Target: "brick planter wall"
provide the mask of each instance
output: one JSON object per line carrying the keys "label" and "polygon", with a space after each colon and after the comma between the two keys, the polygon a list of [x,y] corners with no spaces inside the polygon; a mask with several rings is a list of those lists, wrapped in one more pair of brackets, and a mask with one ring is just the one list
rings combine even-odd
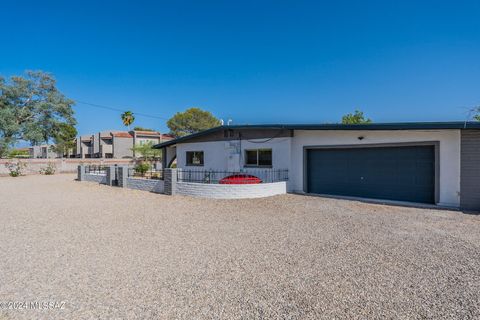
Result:
{"label": "brick planter wall", "polygon": [[164,181],[162,180],[149,179],[133,178],[127,178],[126,181],[126,187],[132,189],[142,190],[147,191],[158,193],[164,193]]}
{"label": "brick planter wall", "polygon": [[176,194],[198,197],[221,199],[235,199],[254,198],[258,198],[284,194],[286,193],[286,182],[265,183],[257,184],[238,184],[234,185],[222,184],[207,184],[197,183],[177,182],[176,187]]}
{"label": "brick planter wall", "polygon": [[84,174],[83,179],[83,181],[87,181],[96,182],[102,184],[106,184],[107,182],[107,178],[106,174]]}

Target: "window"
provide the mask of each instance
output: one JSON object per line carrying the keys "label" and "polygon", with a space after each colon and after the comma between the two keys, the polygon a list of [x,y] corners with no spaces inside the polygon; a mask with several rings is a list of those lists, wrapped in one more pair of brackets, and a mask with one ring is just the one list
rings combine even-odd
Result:
{"label": "window", "polygon": [[203,166],[204,164],[204,152],[202,151],[187,151],[186,154],[186,165],[191,166]]}
{"label": "window", "polygon": [[270,149],[257,149],[255,150],[246,150],[245,153],[245,165],[248,166],[256,166],[260,167],[265,166],[272,166],[272,150]]}

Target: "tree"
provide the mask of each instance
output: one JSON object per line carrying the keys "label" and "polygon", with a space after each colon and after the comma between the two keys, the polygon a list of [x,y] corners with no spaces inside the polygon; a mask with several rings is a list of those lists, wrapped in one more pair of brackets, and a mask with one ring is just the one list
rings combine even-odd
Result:
{"label": "tree", "polygon": [[365,124],[370,123],[373,121],[370,119],[365,117],[363,112],[359,110],[355,110],[353,114],[351,113],[347,114],[342,117],[342,124]]}
{"label": "tree", "polygon": [[75,127],[70,125],[66,123],[61,123],[57,125],[57,129],[54,135],[53,139],[55,144],[52,148],[56,153],[60,153],[62,156],[66,154],[69,158],[71,148],[72,150],[75,146],[75,142],[74,140],[77,135],[77,131]]}
{"label": "tree", "polygon": [[151,129],[138,126],[136,126],[132,129],[135,131],[146,131],[153,132],[156,130]]}
{"label": "tree", "polygon": [[479,121],[480,121],[480,106],[477,107],[472,110],[477,114],[474,116],[474,120]]}
{"label": "tree", "polygon": [[123,113],[122,112],[121,117],[122,121],[124,125],[128,127],[130,130],[130,125],[134,122],[135,118],[133,113],[131,111],[127,111]]}
{"label": "tree", "polygon": [[55,136],[58,125],[63,123],[72,126],[76,124],[72,107],[74,101],[65,97],[56,87],[56,81],[52,75],[39,71],[27,71],[25,76],[12,76],[8,82],[0,76],[0,156],[4,156],[10,147],[20,140],[27,141],[34,145],[42,143],[46,143]]}
{"label": "tree", "polygon": [[153,141],[148,141],[143,144],[139,144],[134,146],[131,151],[134,151],[136,159],[137,158],[141,158],[145,161],[150,162],[156,159],[161,159],[161,150],[159,149],[153,149],[153,145],[154,145]]}
{"label": "tree", "polygon": [[174,135],[179,137],[195,133],[204,130],[215,127],[220,125],[220,121],[211,113],[207,111],[202,110],[199,108],[191,108],[183,112],[177,112],[172,118],[168,120],[167,125],[170,129],[170,133]]}

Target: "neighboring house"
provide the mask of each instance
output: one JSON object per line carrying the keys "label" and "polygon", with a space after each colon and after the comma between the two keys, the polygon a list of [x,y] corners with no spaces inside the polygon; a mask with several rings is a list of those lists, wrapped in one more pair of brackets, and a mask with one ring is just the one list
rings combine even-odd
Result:
{"label": "neighboring house", "polygon": [[108,131],[104,131],[91,135],[86,135],[75,138],[76,144],[75,157],[80,158],[114,158],[118,159],[125,158],[133,158],[142,155],[135,155],[133,150],[134,145],[139,145],[150,141],[154,144],[156,144],[173,139],[172,136],[151,131],[117,131],[112,130]]}
{"label": "neighboring house", "polygon": [[133,135],[129,132],[114,132],[116,133],[112,133],[113,143],[113,152],[114,158],[133,158],[133,150],[132,152],[133,144]]}
{"label": "neighboring house", "polygon": [[[133,143],[135,146],[142,145],[148,143],[152,143],[152,145],[167,141],[174,139],[174,137],[170,135],[166,134],[160,134],[159,132],[151,131],[129,131],[131,132],[129,133],[133,135]],[[143,155],[139,154],[138,153],[137,155],[135,151],[133,153],[133,157],[140,157]]]}
{"label": "neighboring house", "polygon": [[104,132],[99,132],[93,135],[92,138],[93,148],[91,156],[94,158],[113,158],[113,139],[112,134],[117,131],[102,131]]}
{"label": "neighboring house", "polygon": [[82,135],[84,136],[80,136],[75,139],[76,149],[76,157],[79,158],[90,158],[92,157],[93,149],[93,136],[91,135]]}
{"label": "neighboring house", "polygon": [[247,172],[253,168],[257,170],[287,169],[289,177],[287,188],[290,192],[344,196],[405,201],[480,210],[480,122],[448,122],[428,123],[397,123],[350,125],[333,124],[315,125],[256,125],[222,126],[159,144],[154,147],[163,150],[164,167],[168,167],[176,159],[178,168],[185,170],[207,170],[237,172]]}
{"label": "neighboring house", "polygon": [[53,151],[51,147],[54,145],[45,144],[44,145],[34,146],[28,148],[30,156],[30,158],[44,158],[42,159],[51,158],[57,158],[62,157],[62,155]]}

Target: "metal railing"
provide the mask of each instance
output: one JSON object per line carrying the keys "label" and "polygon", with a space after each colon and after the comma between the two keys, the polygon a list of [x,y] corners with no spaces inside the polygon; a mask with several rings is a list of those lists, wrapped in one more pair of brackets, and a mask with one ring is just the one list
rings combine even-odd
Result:
{"label": "metal railing", "polygon": [[85,173],[88,174],[104,174],[106,175],[107,166],[101,165],[87,165],[85,168]]}
{"label": "metal railing", "polygon": [[130,168],[128,168],[128,177],[135,178],[153,179],[160,180],[164,180],[164,173],[163,169],[161,170],[157,170],[152,167],[148,170],[144,172],[140,171],[134,167]]}
{"label": "metal railing", "polygon": [[260,169],[246,169],[243,171],[225,171],[203,170],[177,170],[177,181],[182,182],[188,182],[212,184],[238,184],[261,183],[271,183],[275,182],[288,181],[288,170]]}

